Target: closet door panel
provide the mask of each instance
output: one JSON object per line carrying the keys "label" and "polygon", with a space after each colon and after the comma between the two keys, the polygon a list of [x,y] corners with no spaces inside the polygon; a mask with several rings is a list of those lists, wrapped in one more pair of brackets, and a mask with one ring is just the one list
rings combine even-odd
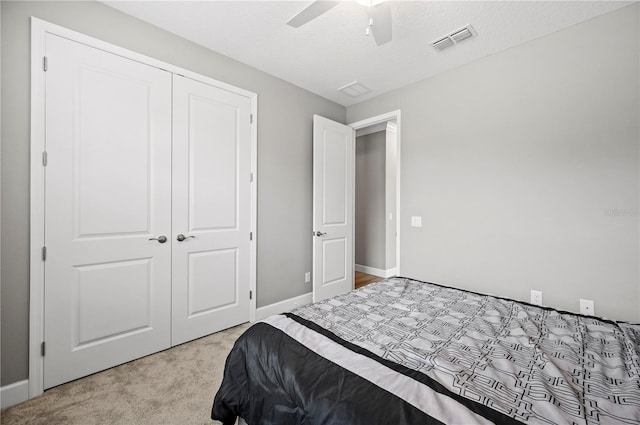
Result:
{"label": "closet door panel", "polygon": [[188,163],[189,173],[189,231],[225,230],[238,229],[238,178],[239,166],[238,162],[239,110],[233,105],[222,104],[197,96],[189,96],[189,112],[190,116],[188,145],[189,153]]}
{"label": "closet door panel", "polygon": [[104,69],[82,66],[77,69],[75,121],[76,142],[74,146],[74,186],[78,192],[76,200],[78,235],[86,237],[94,235],[150,233],[150,166],[149,103],[149,84]]}
{"label": "closet door panel", "polygon": [[238,253],[237,249],[224,249],[204,252],[191,253],[188,257],[188,291],[189,295],[188,304],[188,317],[193,317],[201,313],[205,313],[217,309],[235,305],[238,301],[236,290],[238,286]]}
{"label": "closet door panel", "polygon": [[232,92],[183,77],[174,75],[173,110],[173,223],[172,344],[177,344],[249,321],[250,251],[250,166],[251,162],[250,127],[250,99]]}
{"label": "closet door panel", "polygon": [[45,267],[45,327],[46,355],[44,359],[44,384],[46,388],[170,347],[171,246],[148,239],[164,235],[170,236],[171,216],[171,73],[50,34],[45,38],[49,66],[46,75],[46,144],[48,163],[45,169],[46,185],[45,243],[47,248]]}

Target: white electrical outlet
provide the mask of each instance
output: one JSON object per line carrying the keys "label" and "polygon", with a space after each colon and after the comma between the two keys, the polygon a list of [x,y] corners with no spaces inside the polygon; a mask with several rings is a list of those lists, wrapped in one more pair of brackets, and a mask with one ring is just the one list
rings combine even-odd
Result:
{"label": "white electrical outlet", "polygon": [[588,315],[592,316],[595,315],[594,302],[595,301],[591,300],[580,299],[580,313],[584,315]]}
{"label": "white electrical outlet", "polygon": [[420,216],[412,216],[411,219],[411,227],[422,227],[422,217]]}
{"label": "white electrical outlet", "polygon": [[309,283],[311,279],[311,274],[310,272],[306,272],[305,275],[305,283]]}
{"label": "white electrical outlet", "polygon": [[530,299],[530,303],[536,305],[542,306],[542,292],[540,291],[535,290],[531,290]]}

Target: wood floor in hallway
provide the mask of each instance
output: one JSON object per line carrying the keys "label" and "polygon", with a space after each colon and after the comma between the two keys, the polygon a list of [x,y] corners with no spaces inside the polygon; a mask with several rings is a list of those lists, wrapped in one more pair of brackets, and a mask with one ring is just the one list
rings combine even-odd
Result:
{"label": "wood floor in hallway", "polygon": [[384,280],[384,278],[364,273],[356,271],[355,274],[355,288],[357,289],[369,284],[383,280]]}

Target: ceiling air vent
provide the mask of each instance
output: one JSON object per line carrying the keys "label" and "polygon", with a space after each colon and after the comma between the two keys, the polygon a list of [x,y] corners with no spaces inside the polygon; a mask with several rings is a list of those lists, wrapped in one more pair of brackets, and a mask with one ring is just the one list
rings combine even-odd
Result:
{"label": "ceiling air vent", "polygon": [[452,34],[450,37],[457,43],[465,39],[473,36],[473,35],[469,29],[470,28],[464,28]]}
{"label": "ceiling air vent", "polygon": [[337,90],[342,93],[354,98],[359,97],[372,92],[372,90],[357,81],[355,81],[338,88]]}
{"label": "ceiling air vent", "polygon": [[446,37],[439,40],[435,41],[431,43],[434,48],[439,51],[452,46],[455,44],[453,40],[448,37]]}
{"label": "ceiling air vent", "polygon": [[476,35],[475,31],[471,25],[467,25],[437,40],[430,43],[435,50],[440,51],[449,47],[453,46],[458,43],[465,39],[470,38]]}

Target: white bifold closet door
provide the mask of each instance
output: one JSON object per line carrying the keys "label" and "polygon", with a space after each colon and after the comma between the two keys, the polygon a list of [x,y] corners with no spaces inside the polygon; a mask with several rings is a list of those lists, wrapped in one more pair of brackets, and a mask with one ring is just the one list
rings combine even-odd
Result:
{"label": "white bifold closet door", "polygon": [[46,146],[48,161],[45,170],[45,324],[44,388],[48,388],[249,320],[250,252],[250,101],[245,97],[48,33],[46,40],[48,67],[46,74]]}
{"label": "white bifold closet door", "polygon": [[250,124],[251,104],[249,98],[174,74],[173,125],[173,229],[175,236],[173,242],[173,297],[172,344],[177,344],[212,333],[249,320],[250,260],[250,213],[251,209],[250,186],[251,149]]}

